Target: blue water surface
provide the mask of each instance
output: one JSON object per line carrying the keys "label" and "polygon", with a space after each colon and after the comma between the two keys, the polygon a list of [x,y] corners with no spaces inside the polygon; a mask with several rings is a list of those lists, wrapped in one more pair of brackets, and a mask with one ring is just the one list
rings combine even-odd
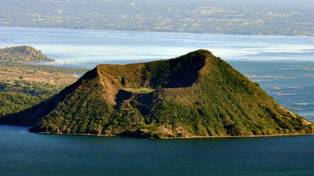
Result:
{"label": "blue water surface", "polygon": [[259,138],[212,139],[164,140],[138,139],[111,137],[71,136],[64,136],[28,133],[26,128],[16,127],[0,126],[0,175],[15,176],[43,176],[41,175],[53,176],[108,175],[135,175],[144,176],[148,175],[157,176],[161,175],[178,176],[204,175],[225,176],[231,175],[240,176],[263,176],[267,175],[276,176],[311,176],[314,172],[314,136],[277,137]]}

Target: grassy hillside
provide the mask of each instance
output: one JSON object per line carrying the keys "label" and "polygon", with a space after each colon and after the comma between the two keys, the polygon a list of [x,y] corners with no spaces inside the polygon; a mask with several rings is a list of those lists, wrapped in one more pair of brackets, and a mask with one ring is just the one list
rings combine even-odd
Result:
{"label": "grassy hillside", "polygon": [[100,65],[88,72],[78,81],[51,98],[25,111],[1,118],[2,123],[24,125],[32,125],[32,131],[42,131],[60,134],[67,133],[77,133],[103,135],[128,135],[140,137],[186,137],[221,136],[240,136],[309,133],[313,132],[312,124],[296,114],[277,104],[272,97],[268,96],[256,83],[252,82],[242,75],[221,59],[204,50],[199,50],[174,59],[137,64],[119,65]]}

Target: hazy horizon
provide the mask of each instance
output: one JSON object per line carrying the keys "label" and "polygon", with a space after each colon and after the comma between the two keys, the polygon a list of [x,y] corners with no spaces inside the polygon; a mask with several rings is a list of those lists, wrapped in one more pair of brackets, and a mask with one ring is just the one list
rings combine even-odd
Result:
{"label": "hazy horizon", "polygon": [[158,1],[152,0],[77,0],[28,0],[26,4],[24,0],[0,0],[0,26],[40,27],[73,28],[121,30],[150,31],[182,32],[205,33],[238,34],[273,35],[314,35],[314,5],[313,0],[302,0],[298,1],[290,0],[268,0],[264,1],[256,0],[226,0],[222,1],[218,0],[174,0],[170,1],[162,0]]}

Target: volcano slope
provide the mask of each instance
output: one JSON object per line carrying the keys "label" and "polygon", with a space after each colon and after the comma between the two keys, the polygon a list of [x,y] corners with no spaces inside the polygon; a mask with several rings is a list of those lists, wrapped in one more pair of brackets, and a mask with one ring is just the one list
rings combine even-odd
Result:
{"label": "volcano slope", "polygon": [[46,132],[60,134],[89,134],[113,136],[120,135],[139,137],[154,137],[158,138],[175,137],[239,136],[268,135],[297,134],[313,133],[313,125],[300,116],[279,105],[256,84],[245,77],[220,58],[216,57],[206,50],[199,50],[174,59],[137,64],[119,65],[99,65],[94,69],[88,72],[74,84],[69,86],[53,97],[25,111],[0,118],[1,124],[24,125],[30,125],[33,132]]}

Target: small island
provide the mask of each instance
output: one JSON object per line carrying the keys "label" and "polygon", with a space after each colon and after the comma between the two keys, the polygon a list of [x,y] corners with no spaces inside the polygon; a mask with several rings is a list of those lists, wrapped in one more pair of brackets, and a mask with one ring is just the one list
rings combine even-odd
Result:
{"label": "small island", "polygon": [[288,110],[279,104],[256,84],[244,76],[220,58],[215,56],[207,50],[198,50],[177,58],[136,64],[119,65],[103,64],[89,71],[73,84],[67,87],[52,97],[30,108],[20,112],[0,117],[0,124],[20,125],[31,126],[30,131],[60,134],[86,134],[110,136],[124,136],[156,138],[174,138],[213,137],[252,136],[308,134],[313,132],[313,124],[302,117]]}

